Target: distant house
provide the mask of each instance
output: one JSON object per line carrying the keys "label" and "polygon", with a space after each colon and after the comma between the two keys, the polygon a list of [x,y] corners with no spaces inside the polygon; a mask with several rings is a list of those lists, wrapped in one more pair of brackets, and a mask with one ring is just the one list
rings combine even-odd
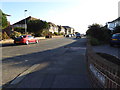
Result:
{"label": "distant house", "polygon": [[14,28],[17,27],[25,28],[25,21],[26,19],[26,23],[30,20],[38,20],[38,19],[30,16],[26,18],[17,22],[12,25]]}
{"label": "distant house", "polygon": [[51,33],[57,32],[58,34],[58,26],[53,23],[49,22],[48,21],[49,27],[49,32],[53,32]]}
{"label": "distant house", "polygon": [[65,28],[61,26],[57,25],[58,27],[58,33],[61,34],[65,34]]}
{"label": "distant house", "polygon": [[110,22],[107,22],[107,28],[111,30],[115,30],[114,29],[116,26],[120,26],[120,17]]}
{"label": "distant house", "polygon": [[61,26],[65,28],[65,34],[74,34],[75,32],[74,28],[72,28],[68,26]]}

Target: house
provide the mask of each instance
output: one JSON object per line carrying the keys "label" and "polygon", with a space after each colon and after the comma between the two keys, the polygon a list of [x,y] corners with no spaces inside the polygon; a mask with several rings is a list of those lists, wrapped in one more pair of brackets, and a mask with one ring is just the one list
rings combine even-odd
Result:
{"label": "house", "polygon": [[58,27],[58,33],[61,34],[65,34],[65,28],[61,26],[57,25]]}
{"label": "house", "polygon": [[74,34],[75,32],[74,28],[67,26],[61,26],[65,28],[65,34]]}
{"label": "house", "polygon": [[25,28],[25,21],[26,19],[26,23],[30,20],[38,20],[38,19],[30,16],[26,18],[17,22],[12,25],[14,28],[17,27]]}
{"label": "house", "polygon": [[49,27],[49,32],[55,33],[54,32],[58,33],[58,26],[53,23],[49,22],[48,21]]}
{"label": "house", "polygon": [[113,29],[117,26],[120,26],[120,17],[110,22],[105,23],[107,24],[107,28],[111,30],[115,30]]}

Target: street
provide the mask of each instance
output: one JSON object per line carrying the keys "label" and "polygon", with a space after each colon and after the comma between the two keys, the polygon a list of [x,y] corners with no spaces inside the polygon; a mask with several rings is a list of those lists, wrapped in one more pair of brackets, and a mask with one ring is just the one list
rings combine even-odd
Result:
{"label": "street", "polygon": [[[19,75],[23,73],[27,70],[29,70],[27,74],[25,76],[23,80],[24,81],[20,83],[18,82],[13,84],[17,87],[20,88],[87,88],[91,87],[90,84],[90,82],[87,75],[86,66],[85,51],[86,53],[86,38],[76,39],[72,37],[73,38],[67,38],[61,37],[63,38],[56,38],[44,40],[40,41],[38,44],[22,45],[15,46],[13,45],[7,46],[2,48],[2,58],[3,56],[2,65],[2,85],[7,85],[12,80]],[[32,66],[34,66],[35,67],[30,70],[28,69]]]}

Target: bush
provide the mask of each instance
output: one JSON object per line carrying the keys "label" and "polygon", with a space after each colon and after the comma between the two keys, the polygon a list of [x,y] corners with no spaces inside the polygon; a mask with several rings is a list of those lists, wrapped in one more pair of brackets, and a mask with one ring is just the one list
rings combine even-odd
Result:
{"label": "bush", "polygon": [[43,36],[39,33],[33,35],[36,37],[40,37]]}
{"label": "bush", "polygon": [[22,33],[25,33],[25,28],[19,27],[15,27],[14,30],[15,31]]}
{"label": "bush", "polygon": [[41,34],[42,36],[46,36],[47,35],[52,33],[47,30],[43,30]]}
{"label": "bush", "polygon": [[60,35],[64,35],[63,31],[61,34],[60,32]]}
{"label": "bush", "polygon": [[20,32],[17,32],[15,31],[9,36],[13,39],[22,35]]}
{"label": "bush", "polygon": [[58,35],[58,33],[56,32],[54,32],[54,35]]}
{"label": "bush", "polygon": [[100,41],[98,39],[94,38],[91,37],[90,40],[90,44],[94,46],[99,45],[100,45]]}
{"label": "bush", "polygon": [[10,38],[5,31],[4,33],[3,31],[2,38],[3,39],[9,39]]}
{"label": "bush", "polygon": [[113,32],[113,34],[118,33],[120,33],[120,26],[119,26],[115,27],[115,28]]}
{"label": "bush", "polygon": [[0,40],[2,40],[2,32],[0,32]]}
{"label": "bush", "polygon": [[105,27],[101,26],[98,24],[94,24],[88,27],[89,28],[86,33],[88,35],[94,38],[95,38],[101,42],[102,42],[105,43],[103,42],[108,43],[109,42],[111,35],[111,34],[110,30]]}

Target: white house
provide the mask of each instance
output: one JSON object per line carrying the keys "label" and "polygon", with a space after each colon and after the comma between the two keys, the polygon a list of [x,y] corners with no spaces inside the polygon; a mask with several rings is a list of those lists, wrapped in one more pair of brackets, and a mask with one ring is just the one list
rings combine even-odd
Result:
{"label": "white house", "polygon": [[107,28],[111,30],[115,30],[114,29],[116,26],[120,26],[120,17],[110,22],[107,22]]}
{"label": "white house", "polygon": [[49,32],[53,32],[51,33],[57,32],[58,34],[58,26],[53,23],[49,22],[48,21],[49,25]]}

